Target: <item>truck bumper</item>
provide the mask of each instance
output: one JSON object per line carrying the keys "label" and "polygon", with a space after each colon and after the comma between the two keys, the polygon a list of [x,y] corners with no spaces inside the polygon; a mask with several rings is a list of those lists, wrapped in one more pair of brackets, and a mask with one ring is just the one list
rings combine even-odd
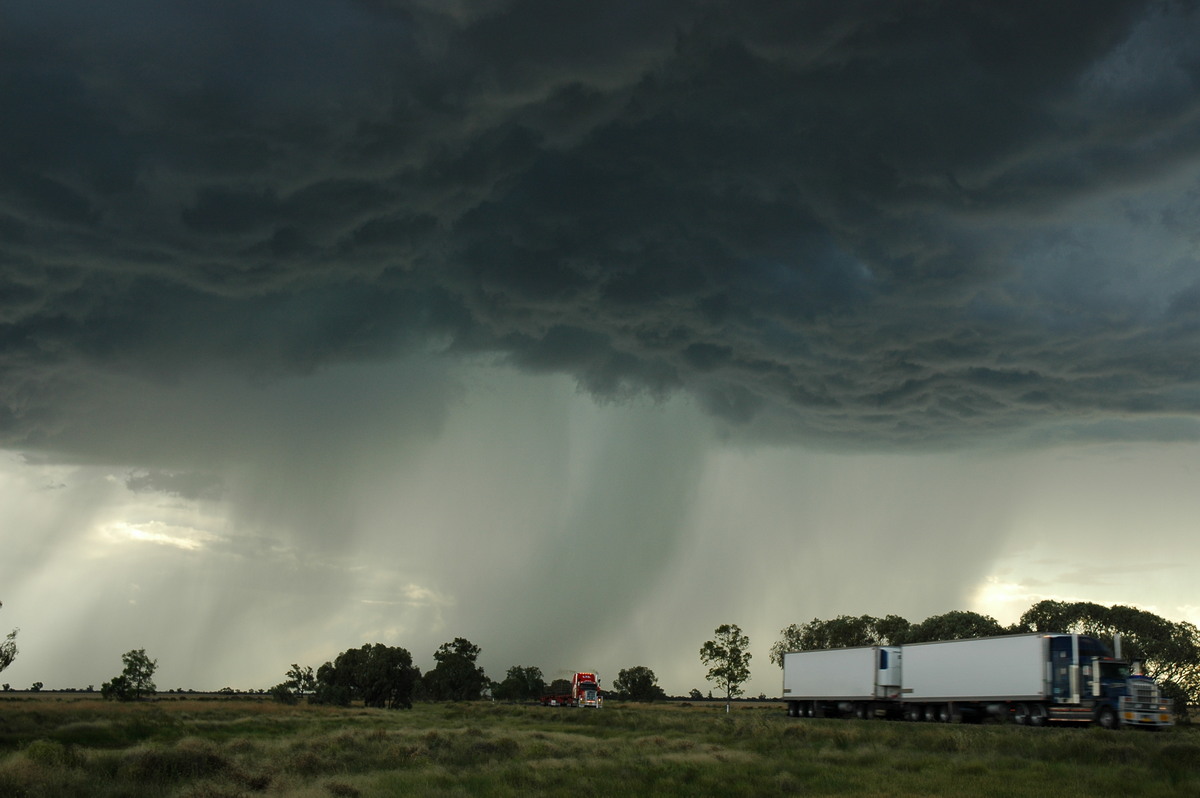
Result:
{"label": "truck bumper", "polygon": [[1122,725],[1150,728],[1161,728],[1173,725],[1173,719],[1170,713],[1155,711],[1129,710],[1121,710],[1120,717]]}

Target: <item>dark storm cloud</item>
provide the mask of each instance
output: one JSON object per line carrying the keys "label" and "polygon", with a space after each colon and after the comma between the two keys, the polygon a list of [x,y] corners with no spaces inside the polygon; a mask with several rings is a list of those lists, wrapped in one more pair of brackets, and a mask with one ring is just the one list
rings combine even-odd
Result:
{"label": "dark storm cloud", "polygon": [[432,344],[455,353],[498,353],[525,370],[569,372],[599,396],[690,391],[716,414],[785,434],[870,443],[953,441],[1065,420],[1104,436],[1104,418],[1194,415],[1200,398],[1194,221],[1198,218],[1197,14],[1188,3],[604,3],[585,9],[549,1],[473,3],[376,1],[35,3],[7,2],[0,34],[0,437],[8,446],[71,448],[66,412],[85,412],[91,383],[105,373],[170,382],[199,366],[274,377]]}

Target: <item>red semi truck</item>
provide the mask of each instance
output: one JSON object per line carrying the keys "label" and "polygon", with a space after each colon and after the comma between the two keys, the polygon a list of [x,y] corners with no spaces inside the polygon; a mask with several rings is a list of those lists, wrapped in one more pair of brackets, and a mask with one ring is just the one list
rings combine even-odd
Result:
{"label": "red semi truck", "polygon": [[602,707],[602,697],[598,684],[598,678],[595,673],[587,672],[575,672],[572,677],[570,692],[566,693],[549,693],[542,696],[541,703],[545,706]]}

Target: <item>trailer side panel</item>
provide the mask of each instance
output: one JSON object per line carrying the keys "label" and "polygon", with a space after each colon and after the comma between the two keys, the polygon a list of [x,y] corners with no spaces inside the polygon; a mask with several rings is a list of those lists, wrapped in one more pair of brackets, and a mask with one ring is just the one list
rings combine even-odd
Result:
{"label": "trailer side panel", "polygon": [[1046,698],[1046,636],[1035,634],[904,645],[904,671],[902,701],[928,701],[1040,700]]}

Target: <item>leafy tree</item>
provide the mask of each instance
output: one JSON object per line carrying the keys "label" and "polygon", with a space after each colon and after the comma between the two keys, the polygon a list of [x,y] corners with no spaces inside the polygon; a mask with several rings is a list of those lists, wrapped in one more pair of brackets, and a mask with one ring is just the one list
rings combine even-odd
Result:
{"label": "leafy tree", "polygon": [[736,624],[723,624],[715,629],[715,639],[705,642],[700,650],[700,657],[703,664],[710,666],[706,678],[715,683],[718,688],[726,691],[726,711],[729,712],[729,700],[742,694],[741,685],[750,677],[749,662],[752,656],[748,650],[749,640]]}
{"label": "leafy tree", "polygon": [[[15,643],[16,636],[19,630],[14,628],[5,638],[3,643],[0,643],[0,671],[5,670],[15,659],[18,653],[18,649]],[[4,603],[0,602],[0,608]]]}
{"label": "leafy tree", "polygon": [[272,698],[281,703],[292,704],[300,703],[301,696],[312,696],[317,689],[317,677],[313,674],[311,666],[303,667],[293,664],[287,674],[287,679],[269,690]]}
{"label": "leafy tree", "polygon": [[570,680],[562,678],[557,678],[551,682],[546,691],[549,694],[560,695],[570,693],[572,689],[572,684]]}
{"label": "leafy tree", "polygon": [[693,700],[699,700],[703,698],[702,692],[697,688],[692,688],[689,693],[689,697]]}
{"label": "leafy tree", "polygon": [[993,636],[1005,634],[1009,630],[992,617],[969,611],[952,611],[941,615],[932,616],[910,628],[905,641],[909,643],[964,639]]}
{"label": "leafy tree", "polygon": [[452,642],[442,644],[434,655],[436,662],[435,668],[427,673],[424,680],[427,689],[434,700],[475,700],[480,698],[488,681],[483,669],[475,664],[481,649],[464,638],[458,637]]}
{"label": "leafy tree", "polygon": [[652,670],[644,666],[635,666],[628,669],[622,669],[613,683],[614,690],[624,698],[631,700],[649,702],[666,698],[666,694],[657,683],[657,678]]}
{"label": "leafy tree", "polygon": [[395,709],[412,707],[412,694],[420,675],[419,669],[413,666],[411,654],[406,649],[375,643],[342,652],[332,663],[327,662],[318,669],[315,676],[315,691],[311,700],[315,703],[349,705],[352,700],[362,700],[367,707]]}
{"label": "leafy tree", "polygon": [[44,686],[44,683],[40,681],[36,681],[31,685],[30,690],[32,692],[40,692]]}
{"label": "leafy tree", "polygon": [[311,666],[303,668],[297,664],[293,664],[287,672],[285,681],[270,688],[269,692],[275,700],[290,705],[297,704],[302,696],[314,694],[316,687],[316,678]]}
{"label": "leafy tree", "polygon": [[843,615],[828,621],[815,619],[801,626],[793,624],[781,630],[781,639],[771,646],[769,660],[782,668],[784,654],[792,651],[878,645],[897,645],[909,641],[911,624],[901,616],[891,615],[881,618],[865,615],[856,617]]}
{"label": "leafy tree", "polygon": [[121,657],[125,667],[122,673],[102,685],[101,693],[104,698],[126,701],[139,699],[147,695],[153,695],[157,690],[152,678],[157,666],[156,661],[149,658],[144,649],[137,649],[128,652]]}
{"label": "leafy tree", "polygon": [[521,700],[536,699],[545,693],[545,683],[543,675],[540,669],[536,667],[513,666],[509,668],[505,680],[493,688],[493,694],[496,698],[504,700]]}
{"label": "leafy tree", "polygon": [[311,693],[315,688],[316,680],[312,666],[302,667],[296,664],[292,664],[291,668],[286,673],[287,679],[284,683],[299,694],[304,694]]}

